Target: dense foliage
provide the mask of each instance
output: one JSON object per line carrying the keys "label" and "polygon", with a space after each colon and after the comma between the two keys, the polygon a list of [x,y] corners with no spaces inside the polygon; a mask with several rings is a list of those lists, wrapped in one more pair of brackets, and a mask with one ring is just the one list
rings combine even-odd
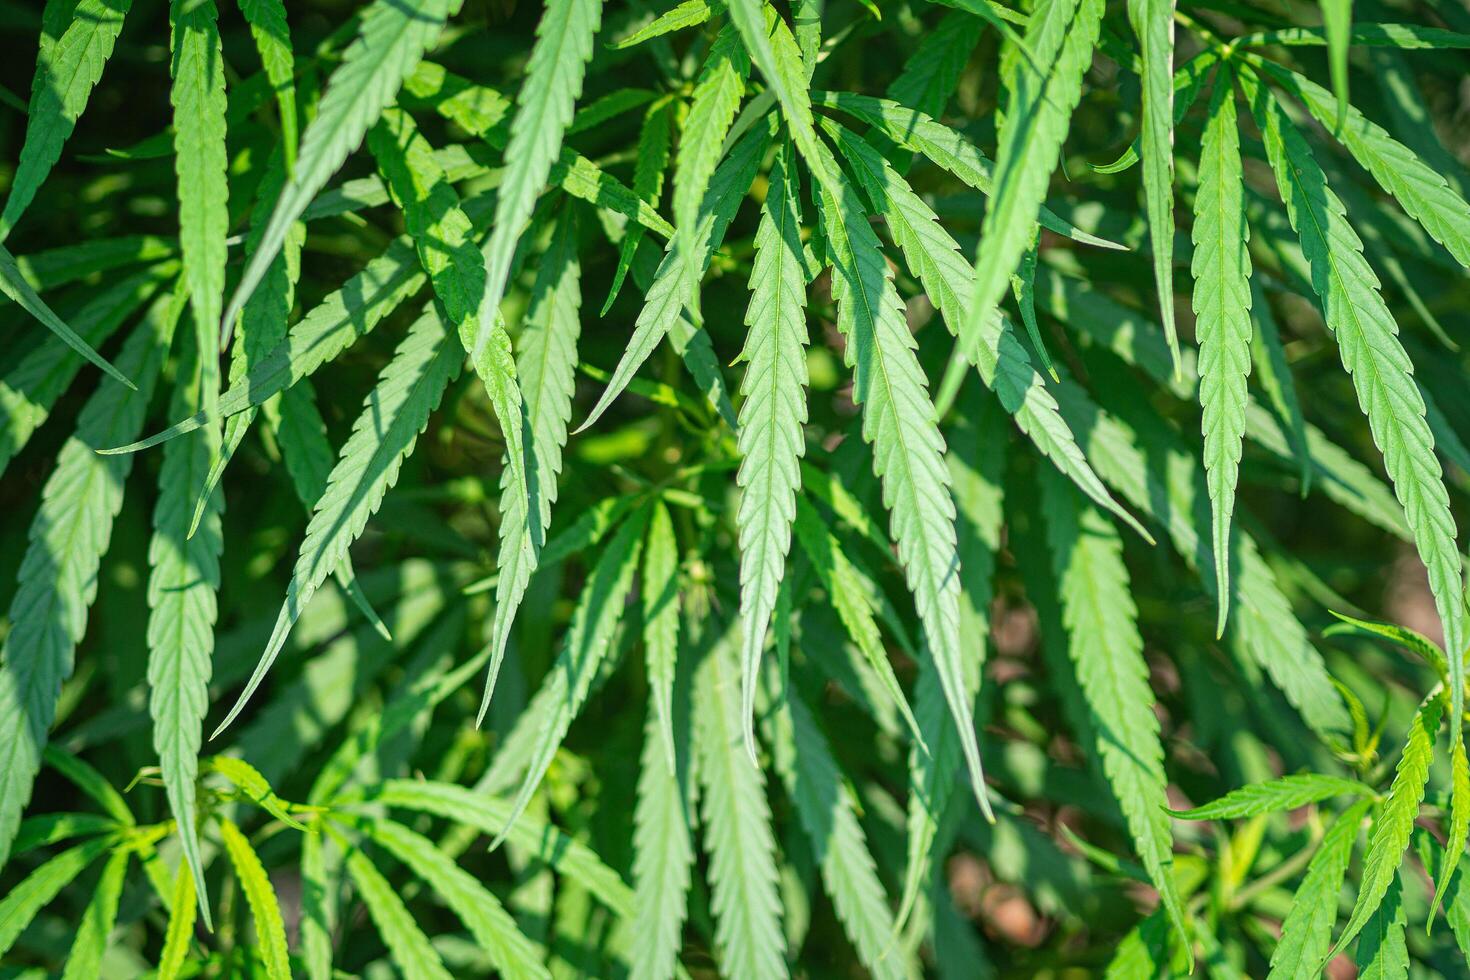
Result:
{"label": "dense foliage", "polygon": [[0,567],[0,976],[290,977],[1055,976],[1466,977],[1470,935],[1470,767],[1462,738],[1467,634],[1458,521],[1469,499],[1470,187],[1470,14],[1459,0],[1017,0],[629,0],[311,0],[0,0],[5,192],[0,218]]}

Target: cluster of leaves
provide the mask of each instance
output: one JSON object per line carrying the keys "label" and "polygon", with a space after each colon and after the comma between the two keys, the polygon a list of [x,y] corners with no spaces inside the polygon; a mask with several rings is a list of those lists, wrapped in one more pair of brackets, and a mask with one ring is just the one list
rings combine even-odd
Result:
{"label": "cluster of leaves", "polygon": [[[1449,136],[1470,43],[1470,15],[1453,0],[1302,4],[948,0],[686,0],[671,7],[565,0],[522,6],[437,0],[287,5],[280,0],[47,0],[42,11],[0,2],[13,47],[41,39],[29,100],[0,87],[19,145],[0,217],[0,289],[10,301],[0,362],[1,552],[10,595],[0,677],[0,962],[71,976],[526,976],[1041,975],[1075,966],[1110,976],[1316,976],[1339,954],[1371,976],[1464,975],[1470,943],[1470,770],[1462,735],[1467,634],[1455,510],[1470,492],[1465,356],[1470,176]],[[1389,577],[1417,594],[1426,632],[1378,622]]]}

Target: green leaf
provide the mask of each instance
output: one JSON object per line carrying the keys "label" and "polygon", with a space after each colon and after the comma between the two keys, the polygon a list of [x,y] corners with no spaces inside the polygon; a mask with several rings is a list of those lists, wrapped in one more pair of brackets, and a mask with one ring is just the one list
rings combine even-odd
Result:
{"label": "green leaf", "polygon": [[[738,430],[740,504],[737,519],[741,566],[742,702],[747,718],[752,718],[758,669],[780,583],[784,577],[801,477],[799,462],[805,450],[807,366],[806,282],[800,234],[802,211],[793,156],[787,143],[779,151],[768,178],[768,187],[755,240],[755,255],[750,274],[750,302],[744,317],[748,330],[740,359],[746,361]],[[745,725],[748,751],[756,755],[750,721]]]}
{"label": "green leaf", "polygon": [[1318,966],[1325,956],[1338,913],[1339,897],[1352,853],[1364,819],[1372,805],[1372,800],[1361,800],[1348,808],[1331,824],[1308,865],[1306,873],[1296,891],[1289,910],[1282,922],[1280,939],[1271,955],[1269,980],[1292,980],[1320,976]]}
{"label": "green leaf", "polygon": [[1331,635],[1341,632],[1355,632],[1384,638],[1417,655],[1443,677],[1448,671],[1447,660],[1443,651],[1436,643],[1415,630],[1393,624],[1361,620],[1332,610],[1328,611],[1344,625],[1329,627],[1323,634]]}
{"label": "green leaf", "polygon": [[[813,102],[820,106],[839,110],[876,128],[881,134],[899,145],[922,155],[964,183],[989,197],[993,192],[993,163],[962,134],[938,122],[925,113],[894,101],[848,92],[817,91],[812,93]],[[1039,210],[1037,221],[1042,227],[1080,242],[1108,249],[1125,250],[1126,246],[1089,234],[1042,206]]]}
{"label": "green leaf", "polygon": [[823,146],[828,172],[836,177],[835,192],[824,189],[821,198],[823,226],[833,265],[832,293],[838,309],[837,325],[846,340],[845,361],[854,372],[853,400],[863,409],[863,437],[873,448],[873,470],[882,482],[884,503],[891,516],[890,531],[915,602],[929,652],[934,659],[956,725],[973,790],[983,812],[990,817],[970,703],[964,692],[959,613],[959,565],[954,527],[955,512],[949,489],[949,474],[943,460],[944,448],[926,383],[886,260],[854,190],[841,177],[836,163]]}
{"label": "green leaf", "polygon": [[[675,228],[697,228],[701,208],[722,155],[727,136],[744,93],[750,64],[734,25],[727,25],[720,31],[711,47],[694,88],[681,131],[677,153],[673,190],[673,210]],[[699,266],[698,237],[686,236],[678,239],[687,277],[698,277],[703,271]]]}
{"label": "green leaf", "polygon": [[438,952],[416,923],[411,913],[391,884],[360,850],[352,850],[347,856],[346,867],[360,897],[388,948],[392,960],[406,980],[452,980],[452,976],[446,969]]}
{"label": "green leaf", "polygon": [[104,379],[78,416],[74,434],[67,440],[42,491],[10,609],[10,629],[0,653],[0,757],[9,761],[0,771],[0,865],[4,864],[42,759],[63,682],[72,674],[75,650],[86,627],[86,611],[97,595],[97,569],[108,546],[132,460],[97,455],[93,447],[125,441],[138,432],[180,310],[171,296],[154,303],[143,323],[136,328],[118,356],[121,367],[138,379],[139,389],[133,392]]}
{"label": "green leaf", "polygon": [[975,332],[967,332],[973,323],[968,314],[974,272],[960,254],[959,246],[940,225],[936,215],[866,141],[830,123],[828,127],[876,211],[882,214],[907,263],[941,313],[950,332],[959,338],[961,351],[1036,446],[1090,498],[1151,541],[1148,532],[1107,493],[1057,409],[1055,401],[1008,322],[997,312]]}
{"label": "green leaf", "polygon": [[127,827],[136,826],[136,819],[119,791],[96,769],[79,757],[53,745],[48,745],[43,754],[44,762],[63,776],[105,810],[117,823]]}
{"label": "green leaf", "polygon": [[44,30],[26,116],[25,138],[0,219],[0,242],[4,241],[29,205],[60,156],[63,145],[71,135],[109,59],[132,0],[47,0],[45,16],[48,24],[54,15],[66,18],[65,29],[53,42]]}
{"label": "green leaf", "polygon": [[186,863],[181,863],[176,875],[171,907],[163,947],[159,955],[158,970],[158,980],[178,980],[188,956],[198,910],[194,876]]}
{"label": "green leaf", "polygon": [[1090,66],[1103,10],[1102,0],[1046,0],[1035,8],[1026,25],[1025,44],[1036,59],[1015,58],[1008,84],[1010,95],[998,137],[994,192],[987,202],[985,222],[975,264],[976,276],[970,309],[960,333],[974,333],[991,317],[1028,242],[1066,135],[1072,110],[1080,99],[1084,74]]}
{"label": "green leaf", "polygon": [[0,244],[0,292],[15,302],[60,338],[69,346],[114,379],[131,389],[135,389],[133,382],[99,354],[85,339],[58,317],[40,297],[22,275],[14,256]]}
{"label": "green leaf", "polygon": [[296,104],[295,67],[284,0],[238,0],[241,12],[248,24],[267,78],[278,102],[282,149],[287,171],[294,169],[298,142],[298,125]]}
{"label": "green leaf", "polygon": [[249,907],[255,930],[258,953],[270,980],[289,980],[291,973],[284,923],[275,891],[263,865],[246,837],[230,819],[221,817],[219,823],[221,838]]}
{"label": "green leaf", "polygon": [[642,595],[643,629],[651,701],[660,724],[667,762],[671,772],[675,765],[675,746],[672,717],[673,689],[679,642],[680,590],[678,549],[671,517],[665,504],[659,499],[653,505],[642,571]]}
{"label": "green leaf", "polygon": [[[302,892],[300,930],[300,950],[310,980],[332,980],[333,935],[337,908],[337,885],[329,877],[326,848],[322,833],[309,833],[302,838],[300,868]],[[333,870],[341,870],[338,863]]]}
{"label": "green leaf", "polygon": [[225,76],[214,0],[170,0],[170,29],[174,154],[179,206],[179,238],[196,330],[198,356],[202,379],[197,394],[200,410],[210,410],[218,399],[219,325],[225,285],[226,240],[229,222],[228,203]]}
{"label": "green leaf", "polygon": [[[1142,115],[1141,156],[1143,167],[1144,201],[1161,319],[1177,371],[1180,362],[1179,347],[1174,312],[1173,263],[1174,222],[1173,218],[1174,86],[1174,5],[1172,0],[1129,0],[1127,7],[1128,17],[1137,38],[1142,68]],[[1201,147],[1201,166],[1209,151]]]}
{"label": "green leaf", "polygon": [[62,980],[86,980],[99,976],[102,963],[116,920],[130,854],[129,850],[119,849],[111,854],[93,893],[81,915],[62,976]]}
{"label": "green leaf", "polygon": [[224,315],[224,326],[230,328],[279,251],[289,231],[327,181],[357,147],[382,110],[393,102],[404,80],[439,34],[447,17],[457,12],[462,0],[427,0],[409,7],[395,0],[377,0],[361,14],[359,33],[329,78],[316,115],[304,131],[297,158],[258,244],[251,255]]}
{"label": "green leaf", "polygon": [[1301,75],[1268,63],[1260,63],[1263,70],[1306,106],[1314,118],[1330,128],[1352,155],[1403,208],[1413,218],[1463,266],[1470,268],[1470,205],[1446,180],[1440,173],[1427,164],[1413,151],[1350,105],[1334,129],[1331,120],[1331,94]]}
{"label": "green leaf", "polygon": [[1286,117],[1281,105],[1252,78],[1246,91],[1255,112],[1280,192],[1311,269],[1312,283],[1354,386],[1413,536],[1416,548],[1428,571],[1429,584],[1443,627],[1450,664],[1451,714],[1458,718],[1463,707],[1465,614],[1456,530],[1422,399],[1413,378],[1413,365],[1398,339],[1398,328],[1380,293],[1378,279],[1363,257],[1361,241],[1347,222],[1343,205],[1330,188],[1298,129]]}
{"label": "green leaf", "polygon": [[742,747],[744,720],[740,709],[739,676],[729,637],[724,637],[705,656],[694,677],[694,743],[702,788],[702,804],[716,948],[722,974],[747,978],[778,978],[787,976],[775,847],[761,769],[751,765]]}
{"label": "green leaf", "polygon": [[1123,810],[1135,849],[1187,949],[1190,941],[1189,921],[1174,882],[1172,837],[1165,809],[1167,801],[1163,748],[1137,622],[1137,608],[1131,596],[1128,572],[1122,560],[1122,541],[1113,525],[1095,508],[1083,503],[1054,470],[1041,472],[1041,500],[1070,655],[1087,707],[1094,748],[1114,795]]}
{"label": "green leaf", "polygon": [[[769,130],[763,126],[741,138],[717,169],[701,204],[698,223],[677,229],[646,293],[645,302],[635,324],[634,332],[599,400],[576,431],[581,432],[593,425],[631,381],[636,372],[665,336],[675,335],[699,288],[699,280],[719,246],[749,188],[769,142]],[[686,247],[696,252],[696,261],[687,265],[681,258]]]}
{"label": "green leaf", "polygon": [[1451,787],[1450,818],[1445,849],[1445,860],[1437,875],[1436,889],[1426,923],[1426,932],[1432,925],[1433,921],[1465,850],[1467,841],[1470,836],[1470,762],[1462,739],[1454,739],[1451,745]]}
{"label": "green leaf", "polygon": [[561,148],[563,132],[572,119],[574,103],[581,95],[585,68],[593,48],[593,39],[600,26],[602,0],[549,0],[537,28],[537,40],[531,52],[505,152],[506,170],[502,177],[492,230],[484,248],[485,289],[479,300],[477,325],[472,345],[466,346],[475,362],[492,342],[491,334],[508,283],[513,253]]}
{"label": "green leaf", "polygon": [[819,861],[823,882],[839,920],[869,973],[875,977],[901,978],[912,975],[912,967],[898,951],[890,947],[895,925],[858,814],[857,805],[833,755],[819,721],[794,690],[780,690],[780,671],[770,664],[765,674],[768,706],[763,712],[776,768]]}
{"label": "green leaf", "polygon": [[1343,125],[1349,105],[1348,59],[1352,28],[1352,0],[1319,0],[1328,50],[1330,75],[1336,100],[1336,114],[1332,129],[1339,129]]}
{"label": "green leaf", "polygon": [[682,929],[688,914],[688,895],[696,856],[692,839],[697,793],[691,730],[689,667],[678,672],[679,683],[670,692],[669,716],[662,718],[652,697],[645,724],[634,813],[633,847],[634,913],[631,938],[633,975],[664,980],[674,977],[682,942]]}
{"label": "green leaf", "polygon": [[[554,560],[553,549],[542,549],[540,544],[550,525],[572,406],[581,322],[580,266],[577,255],[578,233],[574,209],[567,208],[558,219],[548,250],[542,255],[519,339],[520,347],[516,367],[525,413],[524,433],[530,444],[526,456],[526,493],[516,492],[509,467],[502,475],[500,546],[490,665],[482,699],[481,716],[491,696],[516,615],[537,564]],[[531,501],[537,505],[535,519],[528,521],[521,512]]]}
{"label": "green leaf", "polygon": [[1408,980],[1410,966],[1409,952],[1406,943],[1406,913],[1402,900],[1401,879],[1396,875],[1391,883],[1382,903],[1364,927],[1359,939],[1355,957],[1359,980]]}
{"label": "green leaf", "polygon": [[617,874],[584,844],[568,836],[553,826],[527,818],[511,821],[512,807],[508,802],[477,790],[446,783],[422,780],[388,780],[362,794],[365,802],[409,809],[445,818],[493,835],[507,826],[513,827],[508,839],[518,847],[525,849],[529,856],[585,887],[619,915],[631,916],[633,908],[632,893]]}
{"label": "green leaf", "polygon": [[1301,492],[1304,496],[1310,491],[1314,469],[1312,454],[1309,447],[1308,427],[1302,412],[1301,403],[1285,352],[1279,329],[1269,303],[1258,282],[1252,279],[1250,304],[1254,318],[1255,342],[1251,348],[1252,364],[1259,386],[1265,391],[1270,405],[1278,418],[1284,420],[1291,453],[1300,466]]}
{"label": "green leaf", "polygon": [[[1357,22],[1352,24],[1347,38],[1352,47],[1390,47],[1408,50],[1425,49],[1470,49],[1470,34],[1456,32],[1434,27],[1410,24]],[[1287,46],[1322,46],[1328,44],[1327,31],[1321,28],[1298,28],[1294,27],[1245,35],[1234,42],[1236,47]]]}
{"label": "green leaf", "polygon": [[98,857],[116,845],[116,840],[111,835],[91,839],[64,852],[37,868],[18,884],[13,887],[0,903],[0,957],[9,952],[21,934],[41,909]]}
{"label": "green leaf", "polygon": [[660,15],[641,28],[623,38],[609,43],[609,47],[615,50],[620,50],[632,47],[654,38],[706,22],[712,14],[712,8],[708,0],[685,0]]}
{"label": "green leaf", "polygon": [[24,819],[12,847],[12,856],[17,857],[30,851],[79,836],[88,836],[105,833],[117,829],[118,823],[113,819],[90,813],[70,813],[60,812],[34,816]]}
{"label": "green leaf", "polygon": [[226,756],[215,756],[206,761],[207,770],[217,773],[232,783],[245,798],[277,819],[296,830],[306,832],[308,828],[289,814],[290,805],[279,797],[263,774],[253,766],[242,759]]}
{"label": "green leaf", "polygon": [[1253,783],[1232,791],[1212,802],[1196,808],[1184,810],[1168,810],[1169,814],[1179,819],[1200,820],[1242,819],[1268,813],[1294,809],[1342,795],[1372,796],[1372,788],[1355,780],[1318,773],[1302,773],[1289,775],[1265,782]]}
{"label": "green leaf", "polygon": [[1202,407],[1203,458],[1212,513],[1211,538],[1218,597],[1217,637],[1223,634],[1229,613],[1232,516],[1246,424],[1247,380],[1251,367],[1251,270],[1243,191],[1243,175],[1230,69],[1218,69],[1203,141],[1194,209],[1192,274],[1194,278],[1193,308],[1199,345],[1200,402]]}
{"label": "green leaf", "polygon": [[502,975],[515,978],[550,977],[540,962],[536,948],[521,932],[515,922],[492,893],[430,840],[403,825],[387,819],[363,819],[357,824],[368,838],[381,846],[427,883],[465,925]]}
{"label": "green leaf", "polygon": [[[191,872],[205,927],[212,928],[197,829],[196,784],[203,721],[208,709],[221,569],[223,493],[217,488],[207,492],[199,534],[189,537],[194,501],[208,477],[211,461],[219,454],[220,433],[211,426],[185,439],[172,441],[164,449],[148,559],[148,658],[149,712],[153,720],[153,747],[157,753],[171,813],[177,822],[184,862]],[[197,344],[190,343],[170,411],[182,414],[198,404],[201,381],[207,374],[200,365]]]}
{"label": "green leaf", "polygon": [[378,384],[366,400],[310,522],[293,573],[287,596],[265,649],[249,681],[215,735],[229,726],[247,703],[283,647],[292,626],[325,578],[337,567],[380,504],[448,386],[461,368],[463,353],[437,312],[418,318],[379,377]]}
{"label": "green leaf", "polygon": [[[955,11],[946,14],[933,30],[926,33],[898,76],[888,88],[888,93],[896,103],[914,108],[930,117],[942,116],[959,83],[960,78],[984,30],[985,22],[964,12]],[[820,94],[813,93],[814,101],[820,101]]]}
{"label": "green leaf", "polygon": [[1433,749],[1442,714],[1442,698],[1433,694],[1420,707],[1414,719],[1388,795],[1381,806],[1369,837],[1356,901],[1348,923],[1326,958],[1330,959],[1334,952],[1347,946],[1360,932],[1383,902],[1397,876],[1397,871],[1403,859],[1426,788]]}
{"label": "green leaf", "polygon": [[[660,99],[644,116],[637,146],[633,188],[639,199],[656,208],[662,196],[665,176],[671,153],[674,103]],[[619,259],[607,297],[600,312],[600,316],[606,316],[618,296],[637,251],[645,236],[645,225],[635,222],[626,227],[623,238],[619,245]]]}
{"label": "green leaf", "polygon": [[607,546],[587,579],[562,648],[547,680],[552,695],[553,711],[541,719],[535,749],[511,807],[511,813],[490,848],[494,849],[505,840],[530,800],[590,692],[592,681],[614,645],[641,551],[649,510],[641,509],[621,527]]}

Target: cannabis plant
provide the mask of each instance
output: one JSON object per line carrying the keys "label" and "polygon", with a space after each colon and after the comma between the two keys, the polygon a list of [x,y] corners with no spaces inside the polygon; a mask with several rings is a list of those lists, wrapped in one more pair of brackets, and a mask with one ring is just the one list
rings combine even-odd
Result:
{"label": "cannabis plant", "polygon": [[5,192],[0,211],[0,539],[7,608],[0,661],[0,974],[77,977],[1051,976],[1466,977],[1470,944],[1464,566],[1456,515],[1470,500],[1470,319],[1469,12],[1456,0],[894,0],[545,0],[222,0],[2,0]]}

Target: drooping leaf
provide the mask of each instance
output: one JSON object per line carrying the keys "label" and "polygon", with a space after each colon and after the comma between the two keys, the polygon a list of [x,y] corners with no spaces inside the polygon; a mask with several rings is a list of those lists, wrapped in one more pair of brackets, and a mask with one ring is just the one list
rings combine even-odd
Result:
{"label": "drooping leaf", "polygon": [[519,94],[505,155],[507,167],[498,189],[499,195],[492,230],[484,251],[484,291],[479,300],[477,324],[472,344],[466,346],[475,362],[492,342],[491,336],[509,277],[513,252],[560,151],[564,129],[571,122],[575,100],[581,96],[584,70],[601,20],[602,0],[549,0],[537,28],[537,39],[525,71],[526,79]]}
{"label": "drooping leaf", "polygon": [[298,140],[298,127],[295,80],[295,65],[284,0],[238,0],[241,12],[248,24],[267,78],[277,99],[283,156],[288,170],[294,169]]}
{"label": "drooping leaf", "polygon": [[1430,588],[1443,626],[1450,666],[1451,713],[1458,718],[1463,705],[1465,613],[1455,525],[1420,394],[1413,380],[1413,366],[1398,338],[1398,328],[1379,291],[1379,281],[1363,257],[1361,241],[1348,223],[1342,204],[1329,187],[1303,137],[1265,87],[1252,79],[1247,90],[1283,200],[1311,269],[1312,283],[1368,421],[1429,577]]}
{"label": "drooping leaf", "polygon": [[[1170,0],[1128,0],[1128,17],[1138,41],[1142,72],[1142,115],[1141,154],[1143,169],[1144,199],[1161,321],[1177,368],[1179,361],[1179,347],[1174,312],[1173,264],[1174,84],[1174,3]],[[1209,151],[1201,146],[1202,164]]]}

